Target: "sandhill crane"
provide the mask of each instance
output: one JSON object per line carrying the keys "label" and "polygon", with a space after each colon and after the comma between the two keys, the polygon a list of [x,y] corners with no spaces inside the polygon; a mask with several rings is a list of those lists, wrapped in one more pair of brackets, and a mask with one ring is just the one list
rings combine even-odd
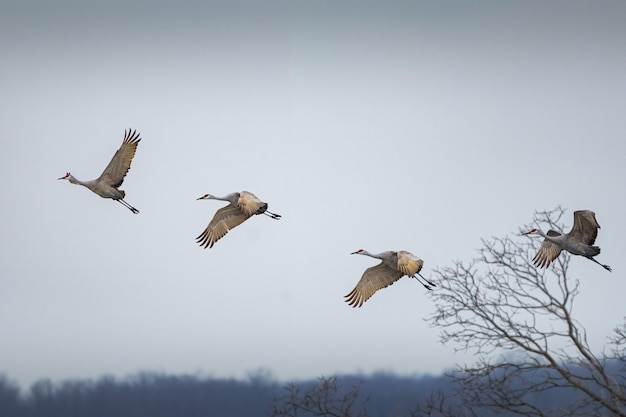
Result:
{"label": "sandhill crane", "polygon": [[597,221],[594,212],[589,210],[574,211],[574,223],[570,232],[566,234],[551,230],[546,233],[538,229],[533,229],[523,235],[528,235],[537,234],[545,238],[533,260],[535,266],[543,268],[548,267],[559,255],[563,249],[575,255],[580,255],[587,258],[601,266],[606,270],[611,271],[611,267],[600,263],[593,258],[602,251],[598,246],[592,246],[596,239],[600,226]]}
{"label": "sandhill crane", "polygon": [[105,198],[109,198],[119,202],[136,214],[140,212],[122,199],[125,197],[125,191],[117,188],[122,185],[125,176],[129,169],[137,147],[141,139],[138,132],[129,130],[125,134],[122,145],[116,152],[111,160],[100,176],[96,179],[88,181],[83,181],[79,180],[67,172],[65,176],[58,178],[58,180],[66,180],[73,184],[76,184],[84,186],[101,197]]}
{"label": "sandhill crane", "polygon": [[[405,275],[414,278],[430,291],[436,285],[423,277],[419,272],[423,266],[423,261],[414,255],[407,251],[387,251],[376,254],[372,254],[365,250],[360,249],[350,254],[358,254],[380,259],[382,262],[376,266],[366,269],[360,280],[355,287],[349,294],[345,296],[347,302],[354,307],[361,307],[375,292],[392,284]],[[414,274],[418,274],[426,283],[420,281]]]}
{"label": "sandhill crane", "polygon": [[206,194],[196,200],[207,200],[212,199],[217,200],[226,201],[230,204],[223,207],[218,210],[206,228],[196,239],[199,244],[205,248],[211,247],[220,239],[227,234],[229,230],[239,225],[254,215],[264,214],[276,220],[280,219],[281,215],[267,211],[268,204],[262,201],[252,193],[247,191],[231,193],[223,197],[217,197],[210,194]]}

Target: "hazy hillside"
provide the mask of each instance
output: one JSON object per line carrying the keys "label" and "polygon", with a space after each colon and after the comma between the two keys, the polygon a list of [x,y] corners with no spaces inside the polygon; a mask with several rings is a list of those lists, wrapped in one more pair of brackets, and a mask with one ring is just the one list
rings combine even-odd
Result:
{"label": "hazy hillside", "polygon": [[[286,394],[285,385],[269,379],[261,373],[245,381],[209,378],[187,375],[170,375],[154,373],[141,373],[125,379],[103,377],[97,380],[80,380],[56,382],[40,380],[23,393],[7,376],[0,377],[0,416],[27,417],[150,417],[181,416],[189,417],[214,415],[223,417],[266,416],[270,414],[273,397]],[[381,373],[367,376],[350,375],[338,377],[341,395],[357,386],[360,394],[355,404],[360,406],[367,399],[365,404],[368,416],[409,416],[418,404],[423,404],[431,393],[440,389],[450,396],[454,392],[451,380],[444,376],[404,377]],[[562,389],[558,394],[543,398],[537,398],[537,405],[541,407],[575,400],[573,393]],[[303,392],[317,385],[317,380],[297,382]],[[492,414],[482,411],[484,417]],[[453,396],[451,404],[456,403]]]}

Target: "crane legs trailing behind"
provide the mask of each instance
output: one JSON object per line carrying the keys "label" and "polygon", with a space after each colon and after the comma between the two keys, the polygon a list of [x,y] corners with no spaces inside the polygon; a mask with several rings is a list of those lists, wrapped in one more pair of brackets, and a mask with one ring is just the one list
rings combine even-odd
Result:
{"label": "crane legs trailing behind", "polygon": [[140,212],[122,199],[125,197],[125,192],[119,188],[123,183],[125,177],[130,168],[133,159],[138,145],[141,140],[140,135],[134,130],[129,129],[125,134],[122,144],[99,177],[93,180],[83,181],[76,178],[68,172],[63,176],[57,179],[67,181],[73,184],[84,186],[96,194],[103,198],[109,198],[118,201],[134,213],[136,214]]}
{"label": "crane legs trailing behind", "polygon": [[541,268],[547,268],[560,254],[563,249],[574,255],[583,256],[591,260],[610,272],[612,271],[610,266],[602,264],[593,258],[601,253],[600,247],[594,245],[600,226],[593,211],[589,210],[579,210],[574,212],[574,223],[569,233],[564,233],[554,230],[550,230],[546,233],[539,229],[535,228],[523,234],[526,235],[538,235],[544,237],[537,253],[533,259],[534,265]]}
{"label": "crane legs trailing behind", "polygon": [[283,216],[267,211],[268,204],[260,200],[257,196],[250,192],[245,191],[231,193],[222,197],[217,197],[208,193],[196,199],[198,200],[217,200],[229,202],[229,204],[217,210],[209,224],[201,234],[195,239],[201,247],[210,248],[233,228],[241,224],[254,215],[258,215],[263,214],[273,219],[278,220]]}
{"label": "crane legs trailing behind", "polygon": [[431,290],[437,285],[430,281],[429,281],[418,272],[417,271],[417,275],[419,275],[425,282],[425,283],[421,281],[416,277],[414,276],[419,283],[423,285],[426,289]]}
{"label": "crane legs trailing behind", "polygon": [[280,219],[282,216],[279,214],[274,213],[267,211],[266,210],[263,214],[267,215],[267,216],[272,218],[275,219]]}
{"label": "crane legs trailing behind", "polygon": [[116,200],[133,212],[134,214],[138,214],[139,212],[139,210],[135,208],[126,202],[122,199],[118,199],[120,200]]}

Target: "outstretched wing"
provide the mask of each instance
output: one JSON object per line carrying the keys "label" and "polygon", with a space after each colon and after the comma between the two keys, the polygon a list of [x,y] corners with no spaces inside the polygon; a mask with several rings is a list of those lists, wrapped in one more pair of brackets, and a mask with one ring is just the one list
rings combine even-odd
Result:
{"label": "outstretched wing", "polygon": [[421,270],[423,266],[423,261],[419,258],[409,252],[405,251],[398,251],[398,269],[404,274],[411,277],[413,276]]}
{"label": "outstretched wing", "polygon": [[375,292],[392,284],[401,278],[404,274],[403,272],[393,269],[381,262],[379,265],[366,269],[360,280],[355,287],[349,294],[345,296],[347,302],[353,307],[361,307]]}
{"label": "outstretched wing", "polygon": [[600,226],[597,221],[594,212],[589,210],[574,211],[574,223],[572,229],[569,233],[569,236],[588,245],[593,245],[596,239]]}
{"label": "outstretched wing", "polygon": [[209,224],[203,232],[196,239],[199,244],[205,248],[213,246],[217,241],[227,234],[229,230],[239,225],[249,218],[250,216],[244,213],[236,207],[230,204],[218,210]]}
{"label": "outstretched wing", "polygon": [[[544,239],[537,253],[533,259],[533,262],[535,266],[543,268],[548,267],[552,261],[553,261],[558,257],[562,250],[560,246],[546,239]],[[553,237],[560,236],[560,233],[552,230],[547,231],[547,235]]]}
{"label": "outstretched wing", "polygon": [[111,160],[98,179],[100,181],[106,182],[106,183],[115,188],[121,186],[130,166],[138,145],[141,139],[136,131],[129,130],[125,132],[125,136],[122,145],[116,152]]}

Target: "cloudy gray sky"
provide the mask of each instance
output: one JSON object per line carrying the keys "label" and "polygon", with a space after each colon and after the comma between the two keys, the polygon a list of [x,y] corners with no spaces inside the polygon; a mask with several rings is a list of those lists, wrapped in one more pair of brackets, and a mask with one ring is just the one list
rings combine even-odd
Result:
{"label": "cloudy gray sky", "polygon": [[[268,368],[281,380],[349,372],[435,373],[470,359],[439,343],[436,331],[423,322],[433,308],[424,288],[407,278],[380,292],[358,310],[342,301],[374,259],[348,255],[355,250],[409,250],[424,259],[426,277],[432,269],[475,256],[481,237],[508,235],[530,220],[534,211],[562,205],[569,210],[594,209],[603,228],[599,234],[600,260],[614,267],[612,275],[583,258],[571,262],[572,274],[582,282],[575,312],[599,352],[612,328],[624,315],[625,192],[626,72],[626,3],[622,1],[478,1],[474,2],[370,1],[171,2],[47,1],[4,2],[0,7],[1,175],[3,187],[0,281],[0,371],[26,386],[39,378],[94,378],[106,373],[121,376],[141,370],[241,377],[258,368]],[[194,242],[222,202],[194,200],[205,193],[221,195],[238,190],[252,190],[284,218],[278,223],[265,217],[252,218],[206,251]],[[128,201],[142,212],[137,215],[78,186],[55,180],[69,171],[80,179],[96,179],[118,147],[128,126],[138,130],[143,137],[124,185]]]}

